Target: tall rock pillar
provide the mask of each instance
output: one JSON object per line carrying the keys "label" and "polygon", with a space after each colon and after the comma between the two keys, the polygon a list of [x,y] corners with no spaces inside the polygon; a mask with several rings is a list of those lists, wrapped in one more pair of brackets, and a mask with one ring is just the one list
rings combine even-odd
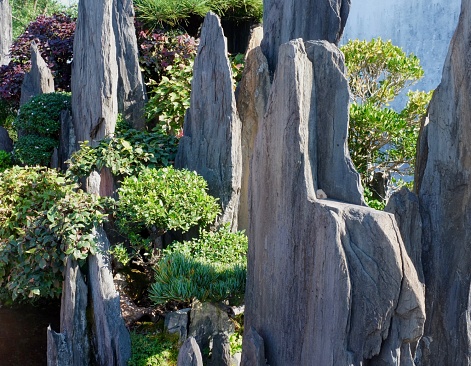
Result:
{"label": "tall rock pillar", "polygon": [[422,256],[426,289],[426,301],[427,317],[423,342],[421,342],[421,365],[446,365],[467,366],[471,365],[471,171],[471,76],[470,68],[471,52],[471,0],[463,0],[459,23],[451,42],[443,71],[442,80],[435,92],[430,105],[428,122],[423,126],[420,139],[416,177],[416,186],[420,204],[423,225],[422,240],[423,249]]}
{"label": "tall rock pillar", "polygon": [[[98,227],[93,231],[97,248],[95,255],[89,255],[86,268],[81,268],[69,257],[62,300],[61,329],[62,337],[57,336],[48,338],[58,342],[57,351],[51,352],[63,356],[64,360],[58,360],[57,365],[74,365],[125,366],[131,354],[130,336],[121,316],[119,295],[115,288],[111,268],[111,263],[108,251],[110,245],[103,228]],[[92,146],[108,135],[114,133],[118,109],[118,69],[116,51],[116,40],[113,28],[114,0],[80,0],[79,4],[77,25],[74,42],[74,57],[72,71],[72,105],[73,119],[77,142],[89,140]],[[86,191],[92,194],[103,195],[109,175],[102,173],[93,172],[86,180],[84,187]],[[69,352],[59,352],[66,347]],[[82,346],[78,347],[76,342],[82,342]],[[64,339],[67,346],[63,347]]]}
{"label": "tall rock pillar", "polygon": [[175,163],[177,167],[193,170],[204,177],[208,183],[209,193],[220,200],[223,212],[219,219],[219,223],[231,223],[232,229],[237,229],[239,200],[241,181],[242,162],[241,147],[241,124],[237,111],[232,81],[230,64],[227,55],[227,44],[218,16],[209,12],[204,21],[197,55],[195,60],[191,94],[191,103],[185,117],[184,128],[184,135],[181,139]]}
{"label": "tall rock pillar", "polygon": [[0,0],[0,66],[4,65],[9,63],[10,58],[9,57],[10,47],[12,43],[12,12],[11,7],[8,0]]}

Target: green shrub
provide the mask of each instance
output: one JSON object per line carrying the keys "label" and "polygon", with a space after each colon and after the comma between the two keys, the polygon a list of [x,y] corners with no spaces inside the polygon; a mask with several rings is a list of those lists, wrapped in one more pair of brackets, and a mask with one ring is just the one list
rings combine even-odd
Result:
{"label": "green shrub", "polygon": [[175,366],[177,363],[179,349],[178,334],[173,334],[171,335],[162,331],[144,334],[133,331],[131,333],[131,338],[132,356],[128,362],[128,366]]}
{"label": "green shrub", "polygon": [[[148,120],[158,119],[158,125],[162,128],[164,132],[175,135],[180,134],[182,130],[185,114],[190,105],[190,99],[191,83],[193,72],[193,59],[181,59],[181,62],[176,62],[175,66],[170,66],[166,68],[168,76],[163,76],[160,82],[151,92],[151,97],[146,105],[146,116]],[[176,59],[180,58],[177,54]]]}
{"label": "green shrub", "polygon": [[133,129],[123,130],[117,137],[108,137],[104,139],[95,147],[91,147],[88,142],[84,142],[80,145],[80,149],[72,155],[71,159],[68,161],[69,165],[68,174],[76,178],[88,176],[94,170],[100,171],[104,167],[108,167],[115,176],[120,177],[132,175],[136,175],[146,167],[155,168],[166,166],[172,163],[175,157],[177,151],[178,141],[175,137],[166,135],[157,131],[150,133]]}
{"label": "green shrub", "polygon": [[231,233],[228,226],[223,226],[216,233],[201,232],[201,238],[188,242],[180,243],[174,242],[171,247],[164,251],[164,256],[156,266],[155,281],[149,290],[150,298],[155,304],[161,304],[172,300],[188,302],[196,298],[202,301],[220,301],[243,296],[245,290],[246,274],[246,267],[247,237],[241,232]]}
{"label": "green shrub", "polygon": [[48,93],[33,97],[29,102],[21,106],[18,116],[16,119],[14,124],[17,129],[26,133],[57,138],[60,131],[60,115],[62,110],[67,110],[71,111],[71,98],[70,93]]}
{"label": "green shrub", "polygon": [[11,153],[8,152],[3,150],[0,150],[0,172],[2,172],[6,169],[12,167],[12,157]]}
{"label": "green shrub", "polygon": [[50,137],[44,137],[33,134],[29,134],[20,137],[14,146],[13,158],[22,165],[35,166],[46,166],[49,164],[54,148],[58,148],[58,140]]}
{"label": "green shrub", "polygon": [[177,170],[170,166],[162,169],[143,169],[138,177],[131,176],[124,179],[121,186],[118,190],[119,200],[117,204],[117,223],[123,232],[138,232],[147,228],[155,228],[162,232],[170,229],[187,231],[192,227],[198,225],[205,226],[214,221],[220,210],[217,200],[207,193],[207,183],[201,176],[187,170]]}
{"label": "green shrub", "polygon": [[89,253],[95,253],[95,244],[92,229],[105,220],[105,202],[98,197],[76,190],[76,184],[69,182],[55,170],[36,167],[24,168],[16,166],[0,174],[0,284],[10,291],[13,298],[59,297],[62,287],[62,272],[66,256],[70,255],[77,260],[84,260]]}

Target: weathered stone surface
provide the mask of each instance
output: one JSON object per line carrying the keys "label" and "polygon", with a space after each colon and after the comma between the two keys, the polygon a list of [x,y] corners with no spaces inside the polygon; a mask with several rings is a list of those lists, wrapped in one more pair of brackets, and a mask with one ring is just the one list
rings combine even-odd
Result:
{"label": "weathered stone surface", "polygon": [[231,366],[230,344],[229,339],[227,333],[218,333],[213,338],[213,344],[211,358],[210,366]]}
{"label": "weathered stone surface", "polygon": [[[48,355],[48,361],[55,365],[62,366],[70,365],[77,366],[85,366],[90,364],[90,348],[87,327],[86,311],[88,300],[88,289],[77,262],[69,258],[67,262],[64,278],[61,307],[61,314],[60,325],[61,323],[60,335],[54,337],[56,344],[60,341],[57,350],[63,350],[65,346],[61,342],[67,342],[68,353],[62,351]],[[56,354],[59,358],[55,359]]]}
{"label": "weathered stone surface", "polygon": [[125,366],[131,355],[131,346],[129,333],[123,322],[121,315],[119,295],[115,288],[111,268],[110,258],[108,252],[110,245],[103,228],[98,228],[95,232],[95,236],[97,240],[97,254],[88,257],[88,264],[89,268],[88,275],[91,303],[93,313],[92,328],[92,343],[94,347],[96,361],[98,365],[114,365]]}
{"label": "weathered stone surface", "polygon": [[309,1],[293,0],[288,1],[282,0],[264,0],[264,8],[263,21],[264,37],[262,43],[262,50],[268,60],[271,72],[274,72],[277,64],[278,50],[280,45],[294,39],[301,38],[306,41],[309,40],[325,40],[331,43],[337,44],[343,32],[347,19],[350,7],[351,0],[307,0]]}
{"label": "weathered stone surface", "polygon": [[[349,116],[348,108],[349,102],[349,92],[344,63],[344,56],[336,46],[326,41],[307,41],[306,46],[306,51],[309,59],[314,67],[312,75],[315,84],[312,89],[310,115],[310,123],[315,129],[318,137],[310,136],[315,144],[310,151],[312,158],[317,159],[317,181],[318,189],[322,189],[329,198],[361,205],[365,205],[362,193],[363,189],[360,182],[360,176],[356,171],[350,158],[347,143]],[[317,145],[317,153],[313,151]]]}
{"label": "weathered stone surface", "polygon": [[65,334],[59,333],[54,332],[49,324],[47,331],[47,353],[48,357],[47,362],[47,366],[53,366],[72,365],[70,358],[70,354]]}
{"label": "weathered stone surface", "polygon": [[10,52],[10,47],[12,43],[12,12],[11,7],[8,0],[0,0],[0,66],[8,64],[10,60],[9,54]]}
{"label": "weathered stone surface", "polygon": [[253,326],[244,332],[243,341],[243,350],[241,364],[245,365],[260,366],[265,366],[266,364],[264,343],[262,338],[256,331]]}
{"label": "weathered stone surface", "polygon": [[202,303],[197,301],[192,304],[192,309],[190,313],[190,323],[188,335],[194,337],[199,346],[202,350],[210,348],[210,340],[216,335],[225,332],[230,334],[234,332],[234,326],[227,313],[210,303]]}
{"label": "weathered stone surface", "polygon": [[[404,362],[413,362],[410,345],[420,338],[424,320],[424,305],[423,290],[402,241],[393,215],[357,205],[362,192],[352,192],[357,185],[357,175],[350,168],[345,153],[341,126],[346,120],[347,109],[319,99],[344,94],[340,91],[314,90],[324,86],[314,78],[325,75],[334,80],[343,68],[334,46],[321,42],[304,44],[300,39],[282,45],[265,115],[256,140],[251,169],[248,271],[246,294],[245,329],[253,328],[264,340],[267,363],[271,365],[327,365],[394,364],[397,355],[404,356]],[[343,176],[343,186],[335,189],[345,202],[316,198],[316,189],[332,189],[322,183],[339,172],[319,172],[323,159],[330,160],[333,169],[351,173]],[[321,111],[323,116],[334,116],[322,125],[316,107],[341,109]],[[329,135],[319,129],[333,129],[336,134]],[[242,365],[253,365],[247,359],[243,356]],[[330,136],[329,141],[318,141],[324,136]]]}
{"label": "weathered stone surface", "polygon": [[206,179],[208,183],[209,193],[219,199],[223,212],[219,219],[220,223],[230,222],[233,229],[237,229],[237,222],[241,177],[242,162],[241,153],[241,123],[237,112],[231,77],[231,69],[227,55],[226,41],[218,17],[212,13],[208,13],[203,24],[198,52],[195,60],[191,96],[191,105],[185,117],[184,130],[184,135],[181,139],[175,163],[177,167],[196,171]]}
{"label": "weathered stone surface", "polygon": [[180,349],[177,362],[177,366],[203,366],[203,362],[200,349],[196,341],[192,336],[185,341]]}
{"label": "weathered stone surface", "polygon": [[21,94],[20,105],[27,103],[31,98],[37,95],[54,92],[54,79],[51,71],[42,57],[34,40],[31,44],[31,69],[24,77],[21,89]]}
{"label": "weathered stone surface", "polygon": [[260,122],[264,115],[268,97],[268,92],[270,88],[270,79],[267,61],[260,48],[256,47],[247,54],[245,66],[242,78],[237,89],[237,107],[242,125],[241,139],[242,155],[241,189],[240,194],[238,225],[239,230],[247,230],[249,223],[248,212],[250,167],[254,146],[255,140]]}
{"label": "weathered stone surface", "polygon": [[61,112],[60,120],[61,124],[60,142],[59,140],[58,158],[59,166],[64,172],[67,168],[67,164],[64,162],[69,159],[75,150],[75,143],[76,139],[72,116],[68,109]]}
{"label": "weathered stone surface", "polygon": [[471,1],[463,0],[458,26],[451,42],[443,71],[442,80],[430,103],[428,124],[423,127],[420,142],[418,175],[416,181],[423,226],[422,235],[423,252],[422,256],[426,289],[426,300],[427,320],[424,333],[425,342],[421,342],[422,352],[421,365],[471,365],[471,230],[471,187],[469,183],[471,174],[471,151],[469,143],[471,139],[471,77],[470,70],[471,48]]}
{"label": "weathered stone surface", "polygon": [[13,149],[13,142],[9,135],[7,130],[4,127],[0,126],[0,150],[5,150],[3,151],[11,152]]}
{"label": "weathered stone surface", "polygon": [[186,340],[188,334],[188,330],[190,309],[186,309],[178,310],[174,312],[170,312],[166,314],[165,319],[164,325],[169,333],[178,333],[181,341]]}
{"label": "weathered stone surface", "polygon": [[118,72],[115,37],[112,24],[113,0],[96,1],[92,0],[81,0],[79,4],[77,26],[74,38],[74,58],[72,66],[72,77],[71,81],[72,97],[72,111],[77,141],[90,141],[91,145],[114,132],[117,115],[117,88]]}
{"label": "weathered stone surface", "polygon": [[397,223],[400,230],[401,236],[408,254],[417,271],[419,279],[424,284],[424,279],[422,267],[422,245],[422,223],[420,214],[419,201],[417,195],[404,187],[400,190],[392,194],[388,201],[385,211],[394,214]]}
{"label": "weathered stone surface", "polygon": [[127,121],[131,123],[134,128],[140,129],[144,128],[145,122],[144,113],[144,109],[146,98],[145,86],[140,69],[138,57],[138,48],[135,28],[134,25],[134,9],[132,0],[114,0],[113,3],[114,8],[113,13],[113,27],[116,38],[116,50],[118,70],[118,111],[123,114],[123,118]]}

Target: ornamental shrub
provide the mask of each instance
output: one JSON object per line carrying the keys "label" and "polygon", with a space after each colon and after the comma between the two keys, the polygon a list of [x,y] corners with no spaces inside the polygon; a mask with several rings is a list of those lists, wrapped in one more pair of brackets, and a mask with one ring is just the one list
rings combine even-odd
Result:
{"label": "ornamental shrub", "polygon": [[151,168],[159,168],[172,164],[177,151],[178,139],[172,136],[166,135],[158,131],[150,132],[140,131],[133,129],[129,129],[121,132],[115,137],[108,137],[100,141],[96,147],[91,147],[88,142],[81,143],[79,150],[74,153],[68,162],[69,166],[67,175],[72,176],[76,179],[87,176],[94,170],[100,171],[104,167],[109,168],[116,177],[121,178],[131,175],[136,175],[146,167]]}
{"label": "ornamental shrub", "polygon": [[23,165],[32,166],[47,166],[49,165],[54,148],[58,148],[58,140],[53,138],[40,136],[38,135],[33,134],[29,135],[25,135],[20,137],[14,146],[13,154],[15,161]]}
{"label": "ornamental shrub", "polygon": [[8,152],[3,150],[0,150],[0,172],[2,172],[6,169],[12,167],[12,157],[11,153]]}
{"label": "ornamental shrub", "polygon": [[170,166],[165,168],[155,169],[147,168],[141,171],[139,176],[131,176],[124,179],[118,191],[119,199],[117,203],[117,225],[123,233],[139,233],[146,230],[156,230],[162,234],[168,230],[181,230],[185,232],[196,225],[205,226],[213,222],[219,213],[220,209],[216,199],[207,193],[207,182],[195,172],[191,172],[187,170],[177,170]]}
{"label": "ornamental shrub", "polygon": [[71,97],[70,93],[48,93],[35,96],[27,103],[20,108],[18,116],[13,124],[15,128],[25,133],[58,138],[60,130],[60,119],[61,111],[68,110],[71,112]]}
{"label": "ornamental shrub", "polygon": [[73,40],[75,29],[75,20],[64,14],[57,14],[52,16],[40,16],[33,22],[29,24],[25,32],[14,41],[11,47],[11,60],[9,64],[0,67],[0,99],[12,102],[18,107],[21,94],[21,86],[25,73],[29,71],[31,66],[30,61],[30,45],[33,40],[37,43],[39,51],[54,75],[55,87],[57,91],[70,91],[71,64],[73,49]]}
{"label": "ornamental shrub", "polygon": [[42,297],[58,297],[61,292],[63,267],[66,256],[70,255],[81,262],[90,254],[94,254],[96,249],[92,230],[106,219],[107,201],[94,195],[90,195],[82,191],[77,191],[77,186],[55,170],[36,167],[21,168],[17,166],[0,173],[0,284],[9,290],[13,299],[24,299]]}
{"label": "ornamental shrub", "polygon": [[155,268],[155,281],[149,290],[150,298],[155,304],[161,304],[170,301],[176,301],[189,302],[196,298],[201,301],[219,301],[242,297],[245,291],[246,273],[246,255],[248,247],[247,237],[241,232],[232,233],[227,225],[213,233],[201,231],[201,238],[188,242],[174,243],[164,251],[164,255]]}

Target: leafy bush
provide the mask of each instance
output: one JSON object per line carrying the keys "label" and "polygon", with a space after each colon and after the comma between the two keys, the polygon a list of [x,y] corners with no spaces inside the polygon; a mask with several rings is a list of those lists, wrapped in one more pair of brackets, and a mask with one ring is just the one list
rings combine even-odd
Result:
{"label": "leafy bush", "polygon": [[204,226],[214,221],[220,210],[217,200],[208,194],[206,181],[195,173],[187,170],[177,170],[170,166],[162,169],[145,169],[137,176],[131,176],[124,179],[121,186],[118,190],[119,200],[117,204],[117,224],[124,233],[131,232],[138,233],[145,229],[154,228],[161,232],[171,229],[179,229],[185,232],[194,226],[199,225]]}
{"label": "leafy bush", "polygon": [[188,302],[195,298],[201,301],[219,301],[242,296],[245,290],[246,272],[246,254],[248,246],[247,237],[241,232],[231,233],[227,225],[215,233],[201,232],[201,238],[193,241],[181,243],[174,242],[171,247],[165,250],[163,257],[156,266],[155,281],[149,290],[150,298],[155,304],[161,304],[173,300]]}
{"label": "leafy bush", "polygon": [[70,91],[71,64],[73,48],[73,38],[75,30],[75,20],[64,14],[57,14],[49,17],[41,15],[35,21],[30,23],[24,33],[16,39],[11,47],[11,60],[9,64],[0,67],[0,99],[11,102],[18,106],[21,94],[21,86],[25,73],[29,71],[31,66],[30,59],[30,47],[33,40],[37,43],[40,53],[53,72],[56,90],[63,91]]}
{"label": "leafy bush", "polygon": [[70,93],[52,93],[42,94],[34,97],[27,103],[22,106],[16,119],[14,125],[17,129],[29,134],[33,134],[58,138],[60,129],[60,119],[61,111],[66,110],[71,111],[71,97]]}
{"label": "leafy bush", "polygon": [[12,167],[12,158],[11,153],[8,152],[3,150],[0,150],[0,172],[2,172],[6,169]]}
{"label": "leafy bush", "polygon": [[[179,135],[182,131],[185,114],[190,105],[191,82],[193,73],[193,59],[189,59],[177,65],[167,67],[168,76],[163,76],[160,82],[156,87],[152,89],[151,97],[146,105],[146,116],[148,120],[158,119],[158,124],[167,134]],[[152,86],[153,82],[148,85]]]}
{"label": "leafy bush", "polygon": [[14,147],[14,159],[21,164],[31,166],[47,166],[49,165],[54,148],[58,148],[58,140],[53,138],[40,136],[32,134],[33,135],[25,135],[19,138]]}
{"label": "leafy bush", "polygon": [[105,201],[96,196],[87,194],[81,191],[76,191],[77,185],[66,180],[58,171],[44,168],[22,168],[17,166],[0,173],[0,285],[5,286],[11,293],[13,298],[59,297],[62,287],[62,273],[65,257],[69,255],[78,260],[84,260],[89,253],[95,253],[95,243],[92,234],[93,228],[105,220]]}
{"label": "leafy bush", "polygon": [[418,92],[408,92],[409,101],[403,111],[397,112],[389,107],[389,103],[394,100],[403,89],[409,87],[423,76],[423,70],[420,65],[419,59],[413,54],[406,55],[399,47],[392,45],[391,41],[383,41],[379,38],[369,42],[356,40],[350,41],[340,49],[345,53],[345,63],[347,67],[349,84],[353,97],[353,102],[350,107],[349,144],[350,154],[354,163],[361,175],[363,184],[368,190],[371,205],[379,207],[383,206],[382,202],[374,203],[372,198],[379,195],[375,193],[374,184],[374,172],[379,171],[408,175],[414,171],[416,142],[420,125],[420,120],[425,113],[432,93]]}
{"label": "leafy bush", "polygon": [[168,24],[172,27],[184,24],[192,16],[204,17],[208,11],[213,11],[221,17],[239,19],[250,19],[260,21],[263,14],[263,0],[178,0],[135,0],[135,6],[138,18],[144,22],[151,28],[157,25],[163,26]]}
{"label": "leafy bush", "polygon": [[91,147],[88,142],[81,143],[79,150],[73,154],[69,162],[68,174],[76,178],[88,176],[94,170],[100,171],[104,167],[109,168],[114,175],[120,177],[132,175],[136,175],[146,167],[155,168],[166,166],[172,163],[175,157],[177,151],[178,141],[175,137],[166,135],[156,131],[150,133],[133,129],[129,129],[122,132],[115,137],[108,137],[100,141],[97,147]]}

